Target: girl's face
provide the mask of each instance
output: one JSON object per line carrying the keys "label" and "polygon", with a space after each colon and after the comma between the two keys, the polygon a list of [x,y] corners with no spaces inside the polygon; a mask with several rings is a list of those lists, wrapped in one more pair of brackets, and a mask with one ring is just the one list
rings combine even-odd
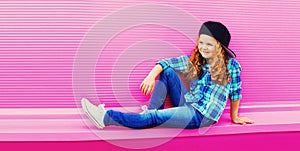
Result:
{"label": "girl's face", "polygon": [[214,38],[210,36],[203,34],[201,34],[198,41],[198,48],[201,55],[206,59],[210,59],[216,56],[217,52],[216,48],[217,44],[217,40]]}

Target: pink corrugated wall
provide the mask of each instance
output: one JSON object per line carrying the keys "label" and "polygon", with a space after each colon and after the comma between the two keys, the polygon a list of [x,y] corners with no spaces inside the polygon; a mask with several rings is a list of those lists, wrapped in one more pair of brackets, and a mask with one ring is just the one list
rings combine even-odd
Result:
{"label": "pink corrugated wall", "polygon": [[[143,96],[138,89],[139,84],[157,59],[165,57],[174,57],[184,53],[189,54],[194,45],[198,29],[203,21],[211,20],[220,21],[227,25],[232,35],[232,40],[230,46],[236,53],[243,68],[242,78],[243,82],[243,103],[274,101],[290,101],[299,100],[300,76],[299,48],[300,28],[300,2],[294,1],[261,1],[257,0],[249,1],[240,1],[228,0],[220,2],[191,0],[187,1],[164,1],[160,2],[146,1],[99,1],[89,0],[67,1],[54,1],[50,0],[34,1],[12,0],[13,1],[0,1],[0,107],[76,107],[74,92],[73,66],[75,63],[77,51],[88,32],[103,20],[109,18],[121,8],[156,4],[183,11],[198,20],[199,24],[192,22],[185,22],[182,29],[187,28],[186,32],[194,33],[192,40],[183,33],[172,28],[157,24],[151,24],[144,22],[126,28],[114,35],[100,52],[95,66],[94,77],[95,91],[99,99],[111,106],[126,105],[134,105],[147,102],[148,97]],[[177,20],[169,20],[174,26],[181,25],[186,16],[175,14]],[[125,24],[117,20],[113,20],[112,28]],[[132,20],[136,15],[118,16]],[[156,17],[160,20],[161,16],[152,16],[152,19]],[[139,14],[143,10],[136,10]],[[98,35],[100,40],[104,36]],[[122,98],[121,102],[115,100]]]}

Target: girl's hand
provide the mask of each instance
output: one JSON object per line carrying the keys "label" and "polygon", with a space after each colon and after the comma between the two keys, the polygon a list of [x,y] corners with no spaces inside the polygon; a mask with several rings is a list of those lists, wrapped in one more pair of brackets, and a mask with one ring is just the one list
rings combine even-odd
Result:
{"label": "girl's hand", "polygon": [[248,124],[252,124],[255,123],[251,120],[245,117],[235,117],[237,118],[233,118],[232,121],[233,123],[238,124],[244,125]]}
{"label": "girl's hand", "polygon": [[152,93],[154,89],[155,83],[155,78],[147,77],[146,77],[140,85],[140,89],[144,95],[147,95]]}

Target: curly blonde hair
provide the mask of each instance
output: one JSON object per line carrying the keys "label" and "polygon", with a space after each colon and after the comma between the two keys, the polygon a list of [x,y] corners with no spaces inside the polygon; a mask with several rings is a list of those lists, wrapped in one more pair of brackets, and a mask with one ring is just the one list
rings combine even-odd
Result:
{"label": "curly blonde hair", "polygon": [[[219,42],[217,42],[216,49],[217,50],[216,57],[212,58],[212,60],[210,64],[210,68],[209,72],[211,73],[211,77],[212,81],[220,85],[225,85],[231,81],[231,80],[227,66],[229,59],[229,58],[225,53],[224,49],[223,48]],[[192,53],[190,57],[188,66],[187,70],[183,73],[187,81],[190,81],[201,76],[203,72],[202,70],[202,66],[207,63],[205,58],[201,55],[199,51],[198,46],[196,46],[192,52]]]}

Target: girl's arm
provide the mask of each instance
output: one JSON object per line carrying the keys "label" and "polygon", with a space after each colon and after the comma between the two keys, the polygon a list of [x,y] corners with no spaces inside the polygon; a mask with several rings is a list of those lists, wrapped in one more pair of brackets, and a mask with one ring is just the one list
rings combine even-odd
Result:
{"label": "girl's arm", "polygon": [[152,93],[153,90],[155,85],[155,79],[163,70],[162,66],[159,64],[157,64],[150,72],[148,75],[143,81],[140,85],[140,90],[141,90],[143,94],[147,95],[151,93]]}
{"label": "girl's arm", "polygon": [[173,68],[174,70],[182,72],[183,71],[187,68],[189,57],[184,55],[179,57],[173,58],[169,58],[163,59],[158,62],[157,63],[148,75],[143,81],[140,86],[140,90],[141,90],[143,94],[147,95],[151,93],[154,90],[155,82],[156,77],[165,69],[169,67]]}
{"label": "girl's arm", "polygon": [[231,121],[236,124],[240,124],[244,125],[246,124],[250,124],[254,123],[253,121],[247,118],[243,117],[238,117],[238,112],[240,100],[236,100],[234,101],[230,101],[230,113]]}

